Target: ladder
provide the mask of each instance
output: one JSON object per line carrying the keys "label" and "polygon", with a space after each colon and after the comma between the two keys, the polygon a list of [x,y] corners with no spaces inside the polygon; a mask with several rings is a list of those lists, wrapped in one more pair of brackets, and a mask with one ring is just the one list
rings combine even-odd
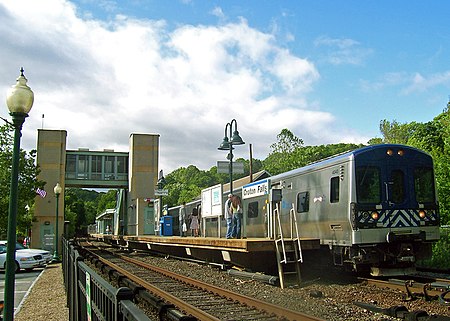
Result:
{"label": "ladder", "polygon": [[[289,286],[300,285],[301,280],[300,265],[303,261],[301,246],[299,235],[297,220],[296,218],[294,205],[293,203],[289,213],[291,226],[290,231],[290,238],[285,238],[281,222],[279,205],[278,202],[275,206],[274,213],[279,230],[279,235],[277,235],[275,242],[277,262],[279,274],[280,284],[282,289]],[[295,236],[293,235],[295,226]]]}

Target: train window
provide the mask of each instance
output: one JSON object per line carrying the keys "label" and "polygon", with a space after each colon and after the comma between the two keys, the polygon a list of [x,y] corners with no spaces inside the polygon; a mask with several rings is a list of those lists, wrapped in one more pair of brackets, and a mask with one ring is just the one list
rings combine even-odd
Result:
{"label": "train window", "polygon": [[340,180],[339,177],[333,177],[331,178],[330,191],[330,201],[331,203],[335,203],[339,202],[339,184]]}
{"label": "train window", "polygon": [[309,210],[309,192],[302,192],[297,195],[297,212],[300,213],[308,212]]}
{"label": "train window", "polygon": [[381,181],[380,168],[373,166],[362,166],[357,168],[356,169],[356,181],[357,199],[358,203],[363,204],[379,204],[381,201]]}
{"label": "train window", "polygon": [[399,204],[404,202],[405,195],[404,190],[404,175],[403,171],[399,170],[394,170],[391,172],[392,188],[390,197],[392,202]]}
{"label": "train window", "polygon": [[414,184],[416,199],[417,203],[430,203],[435,201],[435,197],[434,190],[435,190],[434,183],[434,177],[432,168],[416,168],[414,171]]}
{"label": "train window", "polygon": [[252,202],[248,204],[247,217],[250,218],[254,218],[258,217],[258,202],[256,201],[257,202]]}

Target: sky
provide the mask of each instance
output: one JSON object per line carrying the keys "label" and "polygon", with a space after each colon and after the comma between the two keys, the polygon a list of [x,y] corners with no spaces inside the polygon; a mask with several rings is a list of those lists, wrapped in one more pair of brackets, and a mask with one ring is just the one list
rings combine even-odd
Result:
{"label": "sky", "polygon": [[[378,124],[385,119],[402,123],[430,121],[444,110],[450,94],[450,2],[445,0],[426,1],[294,0],[277,1],[257,0],[208,1],[204,0],[141,0],[125,1],[103,0],[0,0],[0,101],[5,102],[8,88],[14,84],[22,66],[35,97],[34,105],[23,127],[22,148],[29,150],[36,147],[38,129],[67,130],[67,149],[88,148],[92,150],[114,149],[119,152],[128,151],[130,133],[160,134],[160,151],[159,168],[168,173],[178,168],[192,165],[207,171],[219,161],[226,161],[227,152],[218,150],[228,122],[236,126],[246,145],[235,146],[234,157],[248,159],[251,144],[254,158],[265,159],[282,129],[287,128],[308,145],[343,143],[366,143],[370,138],[381,137]],[[6,102],[0,116],[9,119]]]}

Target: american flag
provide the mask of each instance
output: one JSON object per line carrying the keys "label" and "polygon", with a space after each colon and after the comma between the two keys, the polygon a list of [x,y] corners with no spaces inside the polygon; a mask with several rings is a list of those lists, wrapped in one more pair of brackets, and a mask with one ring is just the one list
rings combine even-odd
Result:
{"label": "american flag", "polygon": [[47,193],[46,191],[39,188],[37,188],[36,191],[37,195],[38,193],[42,198],[46,198],[45,197]]}

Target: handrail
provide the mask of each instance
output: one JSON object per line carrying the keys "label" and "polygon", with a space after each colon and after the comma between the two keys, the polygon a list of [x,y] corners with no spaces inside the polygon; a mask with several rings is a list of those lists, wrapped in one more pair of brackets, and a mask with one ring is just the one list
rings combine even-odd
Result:
{"label": "handrail", "polygon": [[133,291],[127,287],[116,288],[110,284],[99,275],[86,264],[71,241],[63,239],[63,273],[69,311],[69,321],[85,321],[92,320],[91,316],[95,315],[97,320],[114,321],[151,321],[142,310],[137,307],[132,301],[134,297]]}

